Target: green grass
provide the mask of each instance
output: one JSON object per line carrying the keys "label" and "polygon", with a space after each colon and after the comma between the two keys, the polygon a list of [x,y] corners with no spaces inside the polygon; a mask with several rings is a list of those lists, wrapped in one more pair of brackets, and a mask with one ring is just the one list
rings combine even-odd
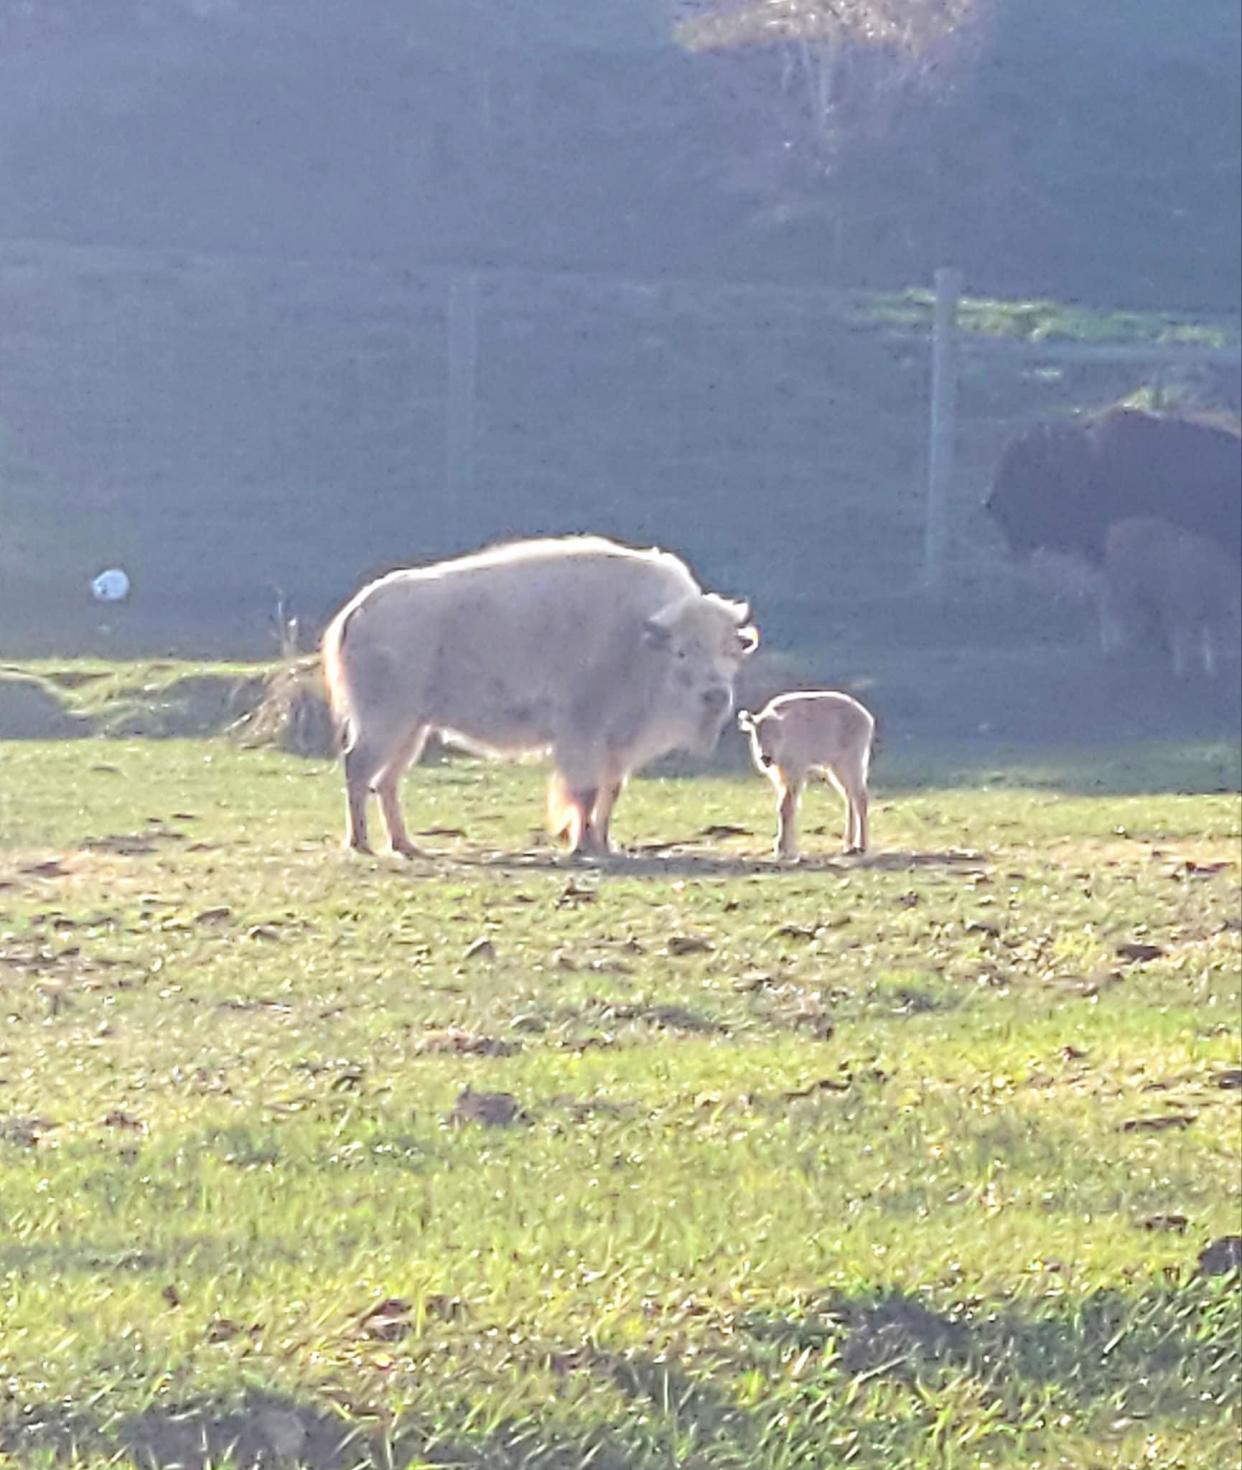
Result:
{"label": "green grass", "polygon": [[[1073,342],[1222,348],[1238,343],[1238,325],[1235,319],[1198,319],[1184,314],[1154,311],[1140,312],[1084,307],[1043,299],[1026,300],[964,297],[959,306],[959,323],[964,331],[977,335],[1020,339],[1035,342],[1054,340]],[[935,294],[925,289],[912,289],[877,296],[869,312],[872,320],[899,327],[929,329]]]}
{"label": "green grass", "polygon": [[[839,812],[821,792],[807,798],[804,866],[770,865],[771,799],[755,777],[638,780],[623,799],[619,835],[638,855],[605,871],[568,866],[537,839],[541,772],[460,762],[416,771],[406,788],[411,824],[437,856],[420,862],[348,857],[338,850],[340,779],[328,766],[202,740],[0,745],[0,1451],[18,1464],[283,1464],[824,1470],[837,1466],[1222,1466],[1237,1452],[1238,1280],[1197,1272],[1199,1250],[1239,1228],[1239,1058],[1239,799],[1218,785],[1237,752],[1070,753],[1040,763],[894,760],[876,795],[872,862],[835,860]],[[511,1094],[522,1111],[511,1127],[451,1120],[463,1090]],[[1135,941],[1155,947],[1146,961],[1117,952]]]}

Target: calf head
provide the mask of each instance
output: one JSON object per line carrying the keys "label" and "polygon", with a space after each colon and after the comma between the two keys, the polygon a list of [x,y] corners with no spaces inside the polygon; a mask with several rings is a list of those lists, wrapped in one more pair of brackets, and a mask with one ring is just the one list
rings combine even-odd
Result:
{"label": "calf head", "polygon": [[759,769],[766,772],[772,770],[777,763],[779,753],[778,744],[782,717],[779,711],[770,710],[757,716],[752,715],[748,710],[739,711],[737,719],[740,729],[749,737],[752,759]]}
{"label": "calf head", "polygon": [[693,594],[665,607],[644,621],[642,636],[647,655],[659,661],[660,721],[677,732],[679,742],[701,754],[711,753],[732,710],[734,683],[741,663],[757,646],[758,634],[749,621],[749,605],[710,594]]}

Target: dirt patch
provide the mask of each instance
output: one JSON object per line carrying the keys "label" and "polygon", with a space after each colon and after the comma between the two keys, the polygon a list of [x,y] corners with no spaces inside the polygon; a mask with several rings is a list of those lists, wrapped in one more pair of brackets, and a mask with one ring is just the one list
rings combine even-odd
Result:
{"label": "dirt patch", "polygon": [[0,739],[24,739],[37,740],[81,737],[92,733],[93,723],[90,719],[70,712],[60,694],[44,680],[27,675],[5,671],[0,673]]}

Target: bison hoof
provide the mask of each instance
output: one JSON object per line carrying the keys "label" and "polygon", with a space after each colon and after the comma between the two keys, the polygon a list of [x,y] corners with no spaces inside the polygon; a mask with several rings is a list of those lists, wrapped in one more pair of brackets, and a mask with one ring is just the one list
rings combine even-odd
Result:
{"label": "bison hoof", "polygon": [[409,859],[423,858],[425,854],[418,846],[411,842],[398,843],[394,842],[391,848],[394,855]]}
{"label": "bison hoof", "polygon": [[843,850],[844,856],[863,856],[866,850],[864,847],[854,845],[846,846]]}
{"label": "bison hoof", "polygon": [[352,839],[347,839],[344,845],[344,851],[349,852],[355,852],[367,856],[375,856],[374,851],[368,842]]}

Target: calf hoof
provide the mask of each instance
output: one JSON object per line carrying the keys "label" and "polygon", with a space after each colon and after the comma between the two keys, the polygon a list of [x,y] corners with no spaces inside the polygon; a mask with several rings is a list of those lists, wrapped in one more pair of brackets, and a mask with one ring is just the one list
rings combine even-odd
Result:
{"label": "calf hoof", "polygon": [[343,845],[343,849],[346,853],[353,852],[368,856],[374,856],[374,850],[367,841],[347,838]]}
{"label": "calf hoof", "polygon": [[865,855],[866,849],[860,846],[846,846],[843,850],[843,855],[853,857],[861,856]]}
{"label": "calf hoof", "polygon": [[407,840],[403,842],[393,842],[391,849],[394,855],[407,859],[423,858],[427,855],[415,844]]}

